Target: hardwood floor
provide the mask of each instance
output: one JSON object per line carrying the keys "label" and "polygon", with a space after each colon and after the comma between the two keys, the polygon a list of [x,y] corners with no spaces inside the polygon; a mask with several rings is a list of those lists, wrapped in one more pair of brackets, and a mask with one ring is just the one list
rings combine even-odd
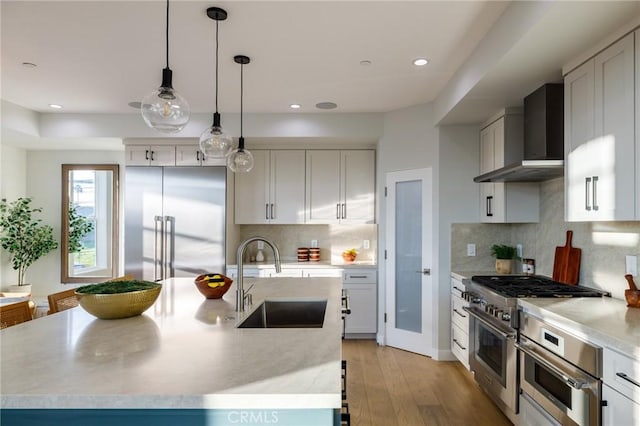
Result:
{"label": "hardwood floor", "polygon": [[390,347],[379,346],[372,340],[344,340],[343,345],[343,358],[347,360],[347,398],[353,426],[373,426],[468,425],[507,426],[512,424],[508,420],[476,384],[471,374],[458,362],[435,361],[427,357]]}

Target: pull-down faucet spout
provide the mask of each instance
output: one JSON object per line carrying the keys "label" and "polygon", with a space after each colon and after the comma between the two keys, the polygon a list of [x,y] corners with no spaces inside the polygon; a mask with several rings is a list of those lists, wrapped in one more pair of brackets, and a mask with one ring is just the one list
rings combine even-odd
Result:
{"label": "pull-down faucet spout", "polygon": [[244,256],[247,246],[251,243],[257,241],[262,241],[271,247],[274,253],[274,259],[276,270],[279,274],[281,270],[280,256],[279,251],[276,245],[267,239],[262,237],[257,236],[255,237],[251,237],[241,243],[237,250],[237,270],[236,287],[237,285],[236,294],[236,312],[243,312],[244,308],[245,292],[243,286],[243,268]]}

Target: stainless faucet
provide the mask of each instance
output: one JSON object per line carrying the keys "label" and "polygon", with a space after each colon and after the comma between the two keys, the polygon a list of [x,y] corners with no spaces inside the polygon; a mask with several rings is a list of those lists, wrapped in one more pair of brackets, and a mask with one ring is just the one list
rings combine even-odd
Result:
{"label": "stainless faucet", "polygon": [[255,237],[251,237],[241,243],[237,250],[237,273],[236,284],[237,288],[236,303],[236,312],[243,312],[244,310],[245,292],[243,286],[243,268],[244,256],[247,246],[251,243],[257,241],[262,241],[271,247],[274,253],[274,259],[277,274],[281,272],[281,267],[279,251],[276,245],[267,239],[262,237],[257,236]]}

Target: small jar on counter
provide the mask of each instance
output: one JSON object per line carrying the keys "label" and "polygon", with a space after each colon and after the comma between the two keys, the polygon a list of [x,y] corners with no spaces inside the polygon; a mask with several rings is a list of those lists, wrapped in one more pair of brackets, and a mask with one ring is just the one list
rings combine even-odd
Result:
{"label": "small jar on counter", "polygon": [[527,275],[534,275],[535,273],[535,260],[533,259],[523,258],[522,261],[522,273],[526,274]]}

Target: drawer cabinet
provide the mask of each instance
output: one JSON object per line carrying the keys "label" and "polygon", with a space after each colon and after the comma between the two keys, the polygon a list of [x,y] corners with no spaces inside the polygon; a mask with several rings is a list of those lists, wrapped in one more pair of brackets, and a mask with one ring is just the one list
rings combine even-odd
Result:
{"label": "drawer cabinet", "polygon": [[605,346],[603,350],[603,394],[602,399],[607,402],[602,411],[603,426],[634,426],[640,424],[640,360],[631,358]]}
{"label": "drawer cabinet", "polygon": [[466,290],[465,284],[461,281],[452,277],[451,280],[451,350],[455,357],[469,370],[469,365],[469,317],[466,311],[462,307],[469,306],[469,302],[464,299],[463,295]]}
{"label": "drawer cabinet", "polygon": [[345,332],[346,338],[363,337],[369,337],[377,332],[377,275],[375,270],[360,270],[350,269],[343,271],[343,288],[349,298],[349,305],[351,312],[345,319]]}

